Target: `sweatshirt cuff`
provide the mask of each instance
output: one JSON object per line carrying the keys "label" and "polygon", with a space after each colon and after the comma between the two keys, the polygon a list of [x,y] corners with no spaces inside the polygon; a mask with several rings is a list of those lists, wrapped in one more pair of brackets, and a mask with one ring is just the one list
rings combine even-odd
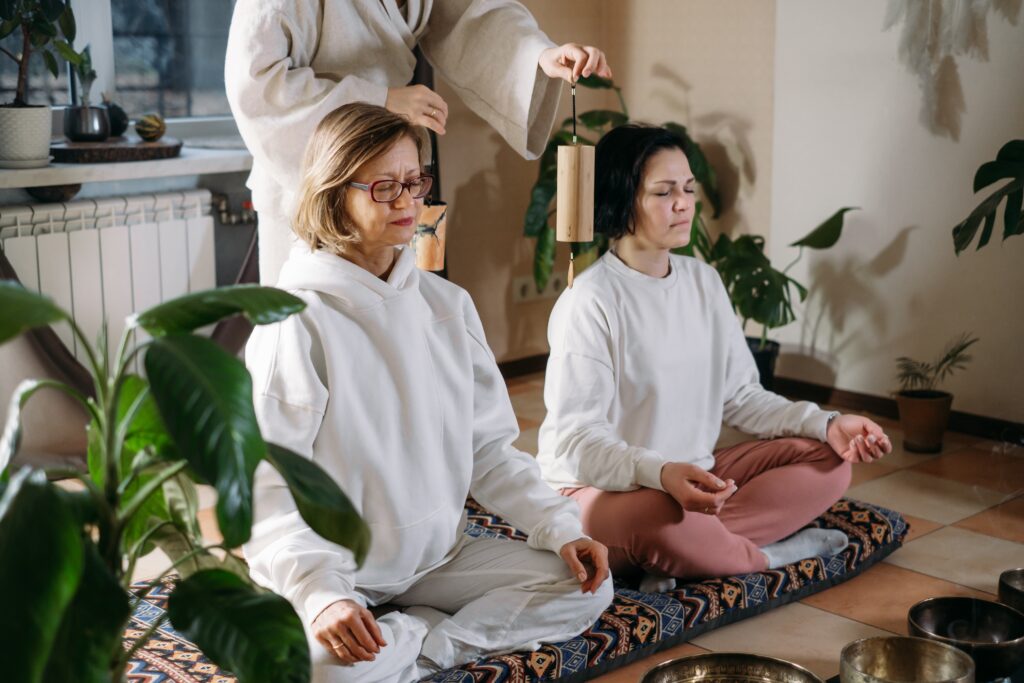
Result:
{"label": "sweatshirt cuff", "polygon": [[318,585],[307,588],[296,601],[294,606],[301,612],[300,617],[308,627],[327,607],[340,600],[353,599],[351,592],[343,590],[337,586]]}
{"label": "sweatshirt cuff", "polygon": [[804,434],[812,438],[815,438],[824,443],[827,443],[827,429],[831,416],[841,414],[837,411],[818,410],[815,414],[811,416],[804,421]]}
{"label": "sweatshirt cuff", "polygon": [[582,538],[588,538],[583,532],[579,519],[574,514],[560,514],[542,529],[535,530],[528,540],[528,544],[535,548],[548,550],[558,555],[563,545]]}
{"label": "sweatshirt cuff", "polygon": [[635,471],[635,477],[637,484],[644,487],[664,491],[661,481],[661,471],[666,461],[655,453],[650,451],[644,451],[637,459]]}

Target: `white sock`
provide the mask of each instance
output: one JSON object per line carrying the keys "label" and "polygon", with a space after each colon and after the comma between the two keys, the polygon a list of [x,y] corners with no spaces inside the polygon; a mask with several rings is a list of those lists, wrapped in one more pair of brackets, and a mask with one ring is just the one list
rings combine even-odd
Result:
{"label": "white sock", "polygon": [[841,531],[833,529],[810,528],[802,530],[783,540],[760,548],[767,558],[769,568],[777,568],[805,558],[821,556],[826,557],[834,555],[842,551],[849,543],[848,537]]}
{"label": "white sock", "polygon": [[648,593],[661,593],[673,590],[676,586],[676,580],[673,578],[649,573],[645,573],[639,584],[638,591]]}

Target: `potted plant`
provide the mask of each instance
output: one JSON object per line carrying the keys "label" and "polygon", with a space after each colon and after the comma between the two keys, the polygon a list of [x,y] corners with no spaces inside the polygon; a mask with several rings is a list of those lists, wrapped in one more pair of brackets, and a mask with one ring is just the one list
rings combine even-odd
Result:
{"label": "potted plant", "polygon": [[81,53],[79,63],[73,67],[73,71],[79,82],[79,105],[66,108],[64,116],[64,131],[67,138],[72,141],[79,142],[87,141],[98,142],[106,140],[109,136],[110,124],[106,107],[90,105],[90,92],[97,75],[92,66],[90,47],[86,46]]}
{"label": "potted plant", "polygon": [[[841,235],[844,216],[852,207],[842,208],[807,235],[791,245],[801,248],[797,258],[782,271],[774,269],[764,251],[764,238],[756,235],[743,235],[734,240],[723,234],[713,244],[702,215],[705,202],[698,201],[692,225],[690,246],[675,251],[690,256],[698,256],[716,268],[723,279],[735,310],[745,323],[752,320],[762,325],[761,337],[748,339],[763,385],[769,389],[773,387],[775,361],[781,345],[767,339],[768,330],[783,326],[794,320],[791,288],[795,288],[801,301],[806,298],[807,289],[785,273],[802,258],[803,248],[826,249],[834,245]],[[553,135],[541,157],[538,178],[532,189],[524,225],[524,235],[537,238],[534,257],[534,279],[539,292],[545,288],[552,271],[555,254],[555,229],[550,225],[557,180],[557,149],[559,145],[571,144],[573,120],[568,117]],[[703,151],[680,123],[668,122],[662,125],[679,136],[694,176],[712,210],[712,218],[717,218],[722,208],[716,174]],[[628,110],[620,89],[610,80],[592,76],[579,79],[579,84],[590,88],[614,90],[618,98],[621,110],[591,110],[578,115],[578,124],[600,137],[606,131],[629,122]],[[606,251],[609,245],[604,235],[597,234],[593,242],[571,244],[577,273]],[[595,144],[591,139],[577,135],[578,140],[585,144]]]}
{"label": "potted plant", "polygon": [[942,356],[930,363],[915,360],[905,356],[897,358],[898,372],[897,378],[902,389],[896,393],[900,422],[904,437],[904,447],[907,451],[926,453],[941,452],[943,435],[947,425],[953,398],[952,394],[936,388],[956,370],[964,368],[972,358],[966,351],[979,340],[965,333],[948,344]]}
{"label": "potted plant", "polygon": [[[304,302],[278,289],[240,286],[187,295],[133,316],[113,355],[108,354],[105,332],[91,345],[72,318],[49,299],[10,281],[0,282],[0,343],[43,324],[68,323],[84,353],[93,382],[91,397],[54,380],[27,380],[15,391],[0,445],[0,602],[4,608],[0,637],[12,656],[5,663],[5,680],[124,682],[127,661],[164,621],[162,616],[127,649],[122,643],[129,616],[147,590],[129,591],[134,562],[156,545],[168,554],[180,579],[171,595],[166,614],[175,628],[241,681],[308,681],[310,673],[308,645],[298,616],[285,598],[253,586],[243,562],[230,552],[250,538],[253,513],[252,485],[256,467],[265,459],[283,476],[304,520],[321,536],[352,550],[361,564],[369,544],[369,530],[333,480],[313,462],[262,439],[253,410],[251,378],[240,360],[193,331],[240,312],[256,325],[276,322],[303,308]],[[42,388],[62,391],[81,403],[89,414],[87,471],[42,471],[25,468],[13,473],[10,464],[19,444],[21,411],[27,400]],[[204,546],[196,517],[197,499],[192,478],[217,488],[216,511],[223,542]],[[49,483],[48,476],[76,479],[79,489],[62,488]],[[146,379],[130,372],[136,360],[142,358]],[[149,335],[143,342],[131,343],[140,329]]]}
{"label": "potted plant", "polygon": [[703,223],[695,220],[690,246],[678,251],[691,255],[697,254],[719,272],[727,289],[731,302],[745,329],[749,320],[761,325],[761,335],[746,338],[759,370],[761,385],[770,390],[774,385],[774,368],[781,347],[779,343],[768,339],[768,331],[794,322],[795,316],[792,306],[794,289],[800,301],[805,301],[808,291],[806,287],[788,275],[789,270],[802,258],[804,248],[820,250],[831,248],[841,237],[845,213],[856,208],[844,206],[805,236],[789,245],[799,248],[797,257],[780,272],[773,266],[764,251],[765,240],[762,236],[745,234],[733,239],[724,234],[719,235],[713,246]]}
{"label": "potted plant", "polygon": [[81,58],[70,45],[75,35],[75,22],[70,3],[66,0],[1,0],[0,5],[0,39],[17,30],[22,36],[22,49],[18,55],[0,47],[0,51],[17,64],[18,76],[14,102],[0,106],[0,167],[13,168],[26,168],[48,165],[52,118],[49,106],[31,106],[27,101],[30,57],[38,50],[48,69],[54,76],[58,76],[57,56],[77,65]]}

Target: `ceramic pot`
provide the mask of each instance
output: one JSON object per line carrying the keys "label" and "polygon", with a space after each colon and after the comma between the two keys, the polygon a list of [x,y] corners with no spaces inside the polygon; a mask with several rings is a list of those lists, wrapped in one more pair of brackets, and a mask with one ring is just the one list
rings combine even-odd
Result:
{"label": "ceramic pot", "polygon": [[0,108],[0,167],[13,168],[22,168],[44,166],[49,163],[49,151],[52,123],[52,114],[49,106],[34,106],[22,107],[6,106]]}

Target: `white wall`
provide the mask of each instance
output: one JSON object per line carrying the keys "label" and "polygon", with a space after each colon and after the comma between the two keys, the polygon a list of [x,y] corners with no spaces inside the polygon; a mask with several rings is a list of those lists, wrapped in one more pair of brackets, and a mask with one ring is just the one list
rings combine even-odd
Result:
{"label": "white wall", "polygon": [[965,106],[959,140],[933,135],[919,119],[922,99],[917,80],[898,60],[899,30],[882,31],[885,2],[787,0],[777,3],[775,38],[775,89],[770,254],[777,264],[789,263],[796,251],[786,246],[844,204],[863,207],[849,218],[842,241],[829,252],[807,254],[791,273],[812,287],[812,295],[798,321],[775,334],[788,344],[780,361],[779,374],[881,396],[894,389],[894,357],[905,355],[926,360],[938,355],[947,341],[964,330],[980,336],[973,363],[945,386],[955,394],[954,409],[1015,421],[1024,421],[1024,236],[1000,244],[1001,208],[997,236],[983,251],[954,256],[950,232],[987,193],[972,195],[975,168],[994,157],[1001,144],[1024,135],[1024,21],[1015,26],[993,14],[988,21],[989,62],[958,59]]}

